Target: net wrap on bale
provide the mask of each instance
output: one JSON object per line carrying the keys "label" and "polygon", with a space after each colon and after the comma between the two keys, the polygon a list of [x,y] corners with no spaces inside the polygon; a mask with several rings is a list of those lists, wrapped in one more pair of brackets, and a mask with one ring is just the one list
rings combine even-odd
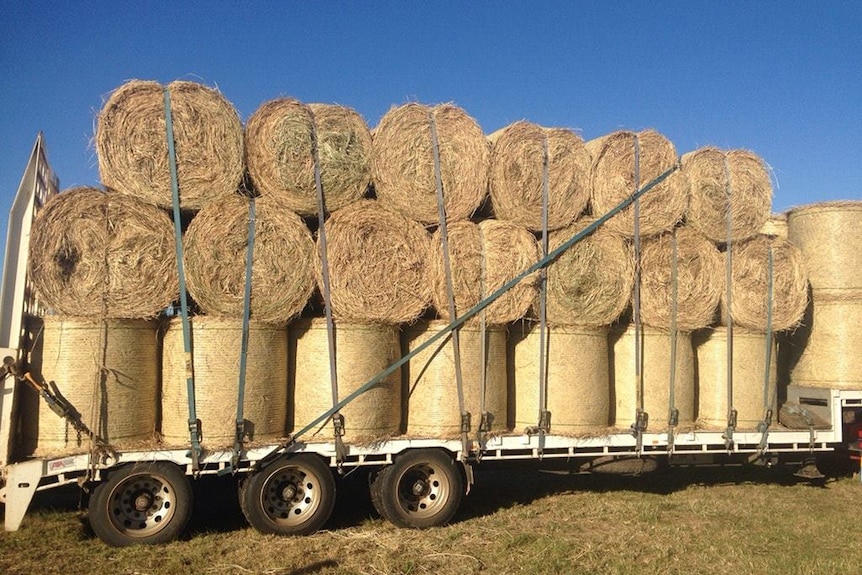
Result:
{"label": "net wrap on bale", "polygon": [[265,196],[272,195],[282,196],[288,208],[302,215],[316,215],[318,208],[312,149],[314,132],[316,132],[320,174],[326,210],[331,212],[363,197],[370,184],[372,144],[371,132],[363,119],[355,110],[343,106],[323,104],[304,104],[291,98],[279,98],[262,104],[250,117],[245,130],[246,158],[249,174],[258,192]]}
{"label": "net wrap on bale", "polygon": [[495,216],[502,220],[508,220],[533,230],[542,230],[544,152],[543,140],[547,138],[548,158],[548,229],[554,230],[570,225],[587,207],[590,196],[591,157],[581,137],[571,130],[560,128],[545,128],[526,121],[519,121],[489,136],[492,146],[490,165],[489,190]]}
{"label": "net wrap on bale", "polygon": [[[172,207],[172,187],[169,163],[163,85],[152,81],[133,80],[115,89],[98,114],[95,141],[101,180],[107,188],[162,207]],[[237,189],[243,177],[243,137],[240,119],[234,107],[216,90],[195,82],[175,81],[167,85],[170,96],[181,206],[186,210],[198,210],[210,201]]]}
{"label": "net wrap on bale", "polygon": [[415,103],[410,103],[387,111],[373,132],[373,148],[372,171],[375,191],[381,204],[410,218],[426,224],[435,224],[439,221],[432,135],[430,116],[434,115],[438,138],[441,177],[445,198],[444,202],[447,219],[453,221],[469,218],[482,202],[487,188],[489,157],[489,145],[481,128],[463,109],[451,104],[442,104],[431,107]]}
{"label": "net wrap on bale", "polygon": [[179,296],[173,225],[165,212],[128,196],[105,193],[98,189],[81,187],[68,190],[51,199],[39,213],[34,223],[30,243],[29,277],[43,304],[64,315],[118,318],[153,318]]}

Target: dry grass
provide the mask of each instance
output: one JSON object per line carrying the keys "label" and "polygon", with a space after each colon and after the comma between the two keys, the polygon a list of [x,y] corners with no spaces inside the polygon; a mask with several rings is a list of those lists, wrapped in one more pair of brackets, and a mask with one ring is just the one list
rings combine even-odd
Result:
{"label": "dry grass", "polygon": [[398,529],[375,517],[360,477],[351,477],[339,485],[341,496],[327,531],[306,538],[282,538],[260,535],[245,525],[233,500],[231,480],[209,480],[209,488],[196,484],[197,508],[186,540],[155,548],[109,548],[97,540],[76,519],[74,492],[67,492],[64,502],[49,493],[38,494],[36,507],[18,532],[0,534],[0,570],[8,575],[88,573],[109,573],[121,575],[222,574],[242,575],[429,574],[453,575],[469,573],[727,575],[762,572],[795,575],[828,575],[857,572],[862,553],[852,541],[859,528],[856,508],[846,503],[860,497],[859,481],[845,478],[816,487],[791,482],[786,471],[754,469],[681,471],[642,477],[571,476],[516,469],[501,473],[479,467],[476,485],[450,526],[420,531]]}

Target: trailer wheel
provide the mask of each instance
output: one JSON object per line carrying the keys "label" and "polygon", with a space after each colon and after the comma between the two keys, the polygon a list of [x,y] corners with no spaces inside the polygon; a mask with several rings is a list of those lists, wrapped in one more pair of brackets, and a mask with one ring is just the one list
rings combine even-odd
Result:
{"label": "trailer wheel", "polygon": [[240,502],[243,513],[251,526],[262,533],[282,535],[305,535],[313,533],[320,529],[330,517],[335,503],[335,483],[332,473],[326,464],[317,455],[301,454],[291,457],[282,457],[245,480],[240,490]]}
{"label": "trailer wheel", "polygon": [[161,544],[174,540],[186,526],[192,510],[192,491],[187,477],[175,464],[164,462],[152,462],[124,466],[110,472],[107,479],[95,487],[88,508],[89,523],[95,534],[108,545],[120,547],[138,544]]}
{"label": "trailer wheel", "polygon": [[445,524],[452,518],[459,506],[464,493],[464,480],[453,458],[441,450],[433,449],[419,449],[405,452],[395,459],[394,463],[381,469],[373,481],[370,488],[372,501],[380,515],[399,527],[416,528],[427,528]]}

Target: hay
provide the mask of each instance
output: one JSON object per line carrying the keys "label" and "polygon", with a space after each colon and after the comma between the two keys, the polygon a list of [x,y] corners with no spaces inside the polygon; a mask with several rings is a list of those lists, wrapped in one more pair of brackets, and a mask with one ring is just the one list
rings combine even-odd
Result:
{"label": "hay", "polygon": [[787,241],[789,232],[788,227],[787,213],[782,213],[780,214],[772,214],[761,227],[758,234],[776,237]]}
{"label": "hay", "polygon": [[[54,381],[62,394],[80,413],[85,424],[115,448],[120,449],[153,440],[156,430],[159,384],[159,351],[156,322],[143,320],[109,320],[102,322],[81,318],[47,316],[40,320],[42,331],[30,360],[30,368],[47,381]],[[24,444],[33,448],[36,456],[89,451],[89,440],[84,436],[80,444],[75,430],[67,421],[53,412],[45,401],[39,400],[37,420],[32,412],[26,418]]]}
{"label": "hay", "polygon": [[[642,321],[649,326],[665,330],[670,329],[674,316],[674,303],[677,330],[690,331],[708,326],[713,322],[725,284],[725,271],[723,258],[717,247],[698,231],[683,226],[672,232],[644,240],[641,258],[641,305]],[[672,285],[674,238],[676,243],[677,302],[673,301]]]}
{"label": "hay", "polygon": [[[288,426],[294,434],[333,406],[331,386],[328,340],[325,320],[321,318],[299,320],[289,326],[290,347],[294,364],[291,374],[291,411]],[[343,399],[400,358],[399,333],[397,327],[391,326],[337,322],[335,326],[336,365],[339,400]],[[341,409],[345,422],[344,442],[362,443],[377,441],[399,434],[401,427],[402,385],[400,368]],[[326,423],[320,431],[316,428],[306,436],[306,440],[332,441],[333,435],[333,423]]]}
{"label": "hay", "polygon": [[[778,331],[792,329],[800,323],[808,301],[808,283],[800,250],[787,241],[766,236],[756,236],[750,239],[732,246],[732,258],[731,315],[734,325],[757,331],[765,331],[768,327],[768,254],[771,246],[773,254],[773,289],[771,330]],[[722,290],[721,305],[726,310],[727,302],[726,290]],[[720,317],[724,323],[726,314],[723,310]]]}
{"label": "hay", "polygon": [[542,230],[543,180],[543,137],[548,139],[548,229],[552,230],[569,226],[585,209],[589,201],[591,158],[581,137],[571,130],[558,128],[546,128],[524,121],[519,121],[491,135],[492,147],[490,165],[489,190],[495,216],[502,220],[508,220],[533,230]]}
{"label": "hay", "polygon": [[[405,366],[405,379],[407,383],[407,435],[421,437],[454,438],[460,437],[461,421],[452,338],[451,334],[416,355]],[[507,430],[508,404],[507,372],[507,332],[505,327],[489,327],[485,334],[485,355],[483,360],[481,331],[477,326],[469,325],[459,329],[459,345],[465,409],[471,416],[471,431],[476,433],[481,422],[482,410],[481,396],[483,383],[481,375],[483,361],[485,365],[485,412],[491,414],[491,433]],[[402,341],[405,353],[411,352],[449,323],[440,320],[420,323],[405,329]]]}
{"label": "hay", "polygon": [[[737,412],[737,426],[741,429],[755,429],[764,418],[763,384],[766,367],[766,333],[752,332],[737,329],[733,331],[732,354],[733,407]],[[696,334],[694,341],[697,363],[696,383],[698,391],[698,422],[703,425],[726,428],[728,415],[727,394],[727,328],[716,328]],[[771,342],[771,359],[768,369],[768,393],[771,406],[777,418],[777,352],[774,337]]]}
{"label": "hay", "polygon": [[95,188],[73,188],[55,197],[45,205],[34,222],[30,245],[29,278],[43,305],[65,315],[122,318],[143,318],[155,316],[179,297],[173,224],[163,211],[130,197],[105,193]]}
{"label": "hay", "polygon": [[[197,417],[202,421],[202,445],[210,449],[233,446],[235,435],[242,326],[240,321],[198,316],[191,319]],[[287,331],[268,324],[251,322],[249,330],[244,412],[248,442],[272,441],[284,436],[286,419],[288,378]],[[164,337],[162,370],[162,435],[167,445],[187,445],[189,441],[186,369],[182,324],[178,319],[170,323]]]}
{"label": "hay", "polygon": [[[288,209],[282,197],[273,195],[256,198],[251,305],[251,318],[264,322],[283,323],[300,313],[310,298],[315,286],[315,260],[318,256],[311,234],[300,217]],[[249,199],[234,193],[210,204],[194,217],[185,235],[185,262],[189,292],[205,313],[212,316],[242,317],[247,254]]]}
{"label": "hay", "polygon": [[[729,211],[731,221],[731,241],[740,241],[754,236],[769,218],[772,198],[772,188],[767,166],[759,156],[747,150],[735,150],[725,151],[712,147],[705,147],[682,156],[682,167],[691,182],[690,204],[686,217],[687,223],[701,232],[709,239],[717,243],[728,242],[727,220]],[[728,174],[729,172],[730,198],[728,202]]]}
{"label": "hay", "polygon": [[[628,306],[632,291],[635,265],[633,251],[624,238],[602,225],[560,255],[548,268],[547,289],[547,321],[552,325],[571,325],[594,326],[608,325],[616,320]],[[581,220],[570,228],[552,233],[549,238],[550,248],[554,249],[587,227],[593,220]]]}
{"label": "hay", "polygon": [[[456,315],[462,314],[539,260],[542,251],[534,236],[526,229],[513,223],[489,219],[477,224],[468,221],[456,222],[448,226],[448,241]],[[485,309],[485,321],[490,324],[506,324],[520,319],[528,311],[536,296],[538,274],[534,274],[522,280]],[[439,229],[433,234],[430,267],[433,284],[433,304],[442,318],[450,320],[447,290],[445,263]],[[469,321],[474,322],[480,320],[477,316]]]}
{"label": "hay", "polygon": [[[642,352],[643,406],[649,417],[649,431],[665,430],[668,424],[671,363],[671,336],[659,330],[645,328],[641,330],[642,336]],[[634,422],[638,405],[638,383],[635,359],[635,329],[631,325],[622,330],[615,330],[611,335],[612,360],[614,393],[612,420],[617,428],[627,429]],[[694,421],[695,407],[695,362],[691,333],[679,332],[677,342],[674,393],[674,406],[679,412],[679,425],[689,425]]]}
{"label": "hay", "polygon": [[827,292],[833,296],[843,295],[862,298],[862,201],[843,201],[813,204],[792,209],[788,214],[788,239],[801,250],[805,266],[813,289],[817,292]]}
{"label": "hay", "polygon": [[[672,143],[657,131],[647,130],[636,133],[625,131],[619,131],[588,142],[586,147],[593,157],[592,196],[592,214],[598,218],[611,210],[635,192],[634,140],[637,135],[640,149],[639,184],[642,188],[677,163],[677,153]],[[640,236],[648,236],[671,230],[684,216],[687,208],[690,185],[686,174],[678,170],[661,183],[640,197]],[[607,228],[630,237],[634,236],[634,205],[630,205],[607,222]]]}
{"label": "hay", "polygon": [[375,191],[381,204],[410,218],[428,224],[439,222],[433,149],[429,114],[435,115],[438,136],[441,175],[445,197],[444,203],[448,221],[455,221],[468,218],[482,204],[487,188],[489,157],[489,145],[480,126],[461,109],[451,104],[443,104],[431,107],[413,103],[389,109],[373,132],[373,152],[372,169]]}
{"label": "hay", "polygon": [[[551,433],[558,435],[574,435],[608,430],[610,391],[608,369],[608,328],[570,327],[549,327],[544,353],[547,378],[547,407],[551,414]],[[539,417],[540,371],[540,332],[536,323],[524,323],[525,328],[515,327],[509,339],[511,364],[510,369],[514,389],[513,398],[514,427],[517,432],[537,425]]]}
{"label": "hay", "polygon": [[[162,207],[172,207],[172,192],[167,143],[163,87],[157,82],[133,80],[116,89],[104,105],[97,120],[95,141],[101,179],[107,188]],[[194,82],[176,81],[169,84],[181,206],[187,210],[198,210],[208,202],[237,189],[243,176],[243,148],[242,127],[236,109],[216,90]]]}
{"label": "hay", "polygon": [[826,293],[814,292],[812,305],[808,308],[802,325],[781,344],[779,361],[781,372],[790,374],[790,383],[795,385],[839,389],[862,390],[862,364],[859,360],[859,351],[862,347],[862,297],[855,298],[839,297]]}
{"label": "hay", "polygon": [[[381,208],[376,201],[362,200],[335,212],[327,221],[328,259],[330,269],[332,310],[335,317],[344,321],[364,323],[400,323],[414,321],[430,304],[432,291],[428,263],[430,255],[430,236],[421,225],[399,214]],[[322,274],[318,268],[318,284],[322,287]]]}
{"label": "hay", "polygon": [[326,210],[331,212],[363,197],[370,184],[371,132],[358,112],[344,106],[320,104],[305,105],[295,99],[279,98],[262,104],[250,117],[245,130],[246,158],[249,174],[256,188],[263,196],[276,195],[284,197],[287,208],[302,215],[316,215],[318,210],[312,151],[312,128],[316,128],[321,181]]}

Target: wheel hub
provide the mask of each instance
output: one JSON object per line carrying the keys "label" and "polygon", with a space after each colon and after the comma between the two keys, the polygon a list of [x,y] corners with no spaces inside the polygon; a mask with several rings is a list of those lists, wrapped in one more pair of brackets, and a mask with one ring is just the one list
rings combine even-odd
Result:
{"label": "wheel hub", "polygon": [[284,501],[289,501],[293,500],[296,496],[298,491],[296,485],[289,483],[284,485],[282,489],[281,496]]}
{"label": "wheel hub", "polygon": [[428,482],[422,479],[418,479],[414,481],[412,488],[412,493],[416,496],[421,496],[427,493],[428,489]]}
{"label": "wheel hub", "polygon": [[154,501],[153,495],[149,492],[140,492],[134,499],[134,506],[137,511],[141,512],[145,511],[151,507]]}

